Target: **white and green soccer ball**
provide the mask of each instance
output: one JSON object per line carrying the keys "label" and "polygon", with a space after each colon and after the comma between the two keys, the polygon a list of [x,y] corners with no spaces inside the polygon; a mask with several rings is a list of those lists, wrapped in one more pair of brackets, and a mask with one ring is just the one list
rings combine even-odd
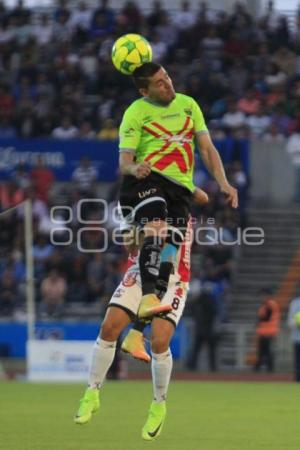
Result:
{"label": "white and green soccer ball", "polygon": [[131,75],[134,71],[137,68],[145,63],[152,61],[152,49],[148,41],[142,36],[138,34],[126,34],[117,39],[114,44],[112,48],[112,61],[117,70],[127,75]]}

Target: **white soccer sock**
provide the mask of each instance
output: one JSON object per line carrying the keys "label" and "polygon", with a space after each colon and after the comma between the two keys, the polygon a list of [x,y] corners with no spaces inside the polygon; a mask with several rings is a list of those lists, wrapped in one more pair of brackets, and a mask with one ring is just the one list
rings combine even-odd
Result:
{"label": "white soccer sock", "polygon": [[94,388],[100,388],[103,383],[107,373],[114,359],[115,354],[116,350],[116,341],[112,342],[106,341],[98,337],[94,345],[92,359],[89,376],[89,387]]}
{"label": "white soccer sock", "polygon": [[152,374],[153,386],[154,396],[154,400],[158,403],[163,402],[166,398],[169,384],[173,365],[173,361],[172,354],[170,348],[166,352],[157,354],[152,352],[152,368],[151,366]]}

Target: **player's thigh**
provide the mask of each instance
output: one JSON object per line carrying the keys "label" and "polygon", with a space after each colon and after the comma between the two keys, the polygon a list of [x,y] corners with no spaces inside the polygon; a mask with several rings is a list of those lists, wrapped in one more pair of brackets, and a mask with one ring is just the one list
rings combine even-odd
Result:
{"label": "player's thigh", "polygon": [[152,352],[157,353],[162,353],[168,350],[171,340],[175,330],[175,324],[170,321],[164,318],[156,317],[152,320],[151,329],[151,348]]}
{"label": "player's thigh", "polygon": [[129,269],[125,274],[121,282],[118,286],[113,294],[107,308],[117,307],[125,312],[133,321],[136,317],[142,295],[140,277],[137,269]]}
{"label": "player's thigh", "polygon": [[100,336],[103,339],[109,341],[113,341],[117,340],[122,331],[131,323],[131,319],[127,312],[126,312],[120,308],[111,306],[107,309],[106,314],[101,327]]}
{"label": "player's thigh", "polygon": [[188,290],[188,283],[180,282],[175,275],[171,275],[170,278],[168,287],[167,291],[162,300],[162,304],[169,304],[172,306],[172,310],[165,315],[167,319],[174,323],[175,327],[177,326],[182,316],[185,307]]}

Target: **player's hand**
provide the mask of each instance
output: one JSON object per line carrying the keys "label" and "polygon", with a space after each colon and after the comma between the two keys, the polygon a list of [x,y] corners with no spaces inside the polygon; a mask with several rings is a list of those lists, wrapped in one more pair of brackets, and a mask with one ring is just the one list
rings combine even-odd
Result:
{"label": "player's hand", "polygon": [[150,174],[151,170],[151,164],[148,162],[141,162],[143,163],[135,164],[133,167],[131,173],[133,175],[138,179],[142,179],[146,177]]}
{"label": "player's hand", "polygon": [[236,209],[238,206],[238,193],[236,189],[232,186],[229,184],[226,185],[221,187],[221,192],[224,193],[227,198],[227,203],[229,203],[232,207]]}
{"label": "player's hand", "polygon": [[193,193],[193,201],[197,204],[201,205],[205,205],[209,202],[209,198],[207,194],[201,189],[197,187],[196,187]]}

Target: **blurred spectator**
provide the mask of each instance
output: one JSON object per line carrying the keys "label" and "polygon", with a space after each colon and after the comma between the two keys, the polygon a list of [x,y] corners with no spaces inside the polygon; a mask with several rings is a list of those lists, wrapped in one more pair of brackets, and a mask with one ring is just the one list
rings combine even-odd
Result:
{"label": "blurred spectator", "polygon": [[12,120],[7,116],[0,116],[0,139],[11,139],[16,137],[17,136],[17,132],[16,128],[13,124]]}
{"label": "blurred spectator", "polygon": [[103,140],[114,140],[118,139],[119,132],[117,127],[116,127],[113,119],[105,119],[103,123],[101,129],[98,134],[96,138]]}
{"label": "blurred spectator", "polygon": [[43,234],[39,234],[36,238],[36,241],[33,247],[34,268],[35,272],[35,277],[40,280],[44,273],[46,269],[47,265],[54,250],[53,246],[50,244],[47,236]]}
{"label": "blurred spectator", "polygon": [[220,317],[216,300],[212,294],[211,285],[210,283],[205,283],[202,288],[200,295],[195,301],[192,307],[192,313],[195,323],[195,328],[196,332],[192,350],[187,363],[187,367],[191,370],[197,370],[198,366],[198,359],[204,344],[207,344],[209,370],[214,372],[218,370],[217,353],[217,347],[220,336]]}
{"label": "blurred spectator", "polygon": [[160,0],[153,0],[152,7],[152,9],[147,19],[148,24],[151,29],[156,27],[160,25],[161,23],[161,19],[166,16],[166,12],[163,8]]}
{"label": "blurred spectator", "polygon": [[[48,207],[46,203],[46,202],[41,199],[37,198],[37,195],[35,191],[32,187],[29,187],[26,192],[26,197],[31,200],[32,204],[32,212],[34,220],[36,220],[38,224],[39,224],[46,219],[49,218],[49,214]],[[23,213],[20,212],[21,217]]]}
{"label": "blurred spectator", "polygon": [[98,66],[98,61],[96,49],[91,43],[86,45],[86,46],[82,51],[82,53],[79,59],[79,68],[80,66],[82,72],[88,80],[92,81],[95,80],[96,82]]}
{"label": "blurred spectator", "polygon": [[123,26],[125,27],[126,32],[130,33],[134,33],[138,32],[141,28],[144,19],[140,10],[138,4],[131,0],[128,0],[123,7],[120,12],[120,16],[122,17]]}
{"label": "blurred spectator", "polygon": [[291,123],[291,119],[285,112],[282,107],[278,106],[275,110],[271,117],[271,124],[275,126],[279,133],[285,135],[283,136],[288,136],[288,131],[290,127]]}
{"label": "blurred spectator", "polygon": [[300,128],[298,131],[294,133],[288,138],[286,147],[287,151],[290,156],[295,172],[295,181],[294,200],[298,202],[300,202]]}
{"label": "blurred spectator", "polygon": [[238,109],[246,114],[257,114],[258,111],[260,106],[260,102],[256,95],[256,93],[252,90],[247,90],[245,94],[238,102]]}
{"label": "blurred spectator", "polygon": [[14,104],[13,103],[13,98],[8,87],[4,84],[0,84],[0,117],[9,119],[12,117]]}
{"label": "blurred spectator", "polygon": [[87,279],[89,291],[90,300],[94,301],[100,299],[104,292],[105,280],[106,275],[105,268],[105,262],[102,253],[99,252],[94,255],[92,260],[88,263],[87,270]]}
{"label": "blurred spectator", "polygon": [[50,43],[53,38],[53,25],[54,24],[50,23],[48,15],[44,13],[39,16],[38,23],[34,26],[33,30],[33,34],[39,46],[46,46]]}
{"label": "blurred spectator", "polygon": [[300,382],[300,297],[295,297],[297,298],[292,299],[289,306],[287,322],[291,332],[291,337],[293,345],[294,361],[294,373],[295,381]]}
{"label": "blurred spectator", "polygon": [[273,353],[274,338],[279,334],[280,314],[280,310],[275,298],[272,298],[272,291],[264,287],[260,292],[263,300],[258,312],[258,323],[256,328],[257,344],[257,357],[254,369],[255,371],[259,371],[264,364],[267,369],[270,373],[274,371],[274,351]]}
{"label": "blurred spectator", "polygon": [[78,134],[78,138],[80,139],[84,139],[91,140],[96,138],[96,134],[94,130],[92,128],[90,122],[86,121],[83,121],[80,125]]}
{"label": "blurred spectator", "polygon": [[184,0],[181,4],[181,9],[173,14],[173,24],[180,30],[185,30],[191,28],[196,22],[197,17],[195,13],[190,9],[190,4],[188,0]]}
{"label": "blurred spectator", "polygon": [[114,28],[115,16],[113,9],[109,8],[108,3],[109,5],[109,0],[100,0],[99,2],[99,6],[94,12],[92,19],[92,26],[94,25],[97,19],[97,16],[101,15],[101,21],[103,22],[103,26],[104,28],[107,32],[108,33],[112,32]]}
{"label": "blurred spectator", "polygon": [[265,134],[271,123],[271,121],[270,116],[266,114],[264,109],[262,105],[260,105],[256,113],[254,114],[249,115],[246,122],[250,130],[251,134],[252,137],[259,138]]}
{"label": "blurred spectator", "polygon": [[41,298],[41,302],[39,310],[39,313],[42,318],[54,318],[61,317],[63,313],[64,309],[64,304],[67,288],[66,280],[56,269],[52,269],[49,273],[47,277],[42,281],[40,290]]}
{"label": "blurred spectator", "polygon": [[69,116],[65,116],[61,121],[60,125],[53,130],[52,134],[53,138],[60,139],[75,139],[78,135],[78,129],[72,122],[70,117]]}
{"label": "blurred spectator", "polygon": [[272,87],[283,84],[286,80],[286,76],[284,72],[280,70],[280,68],[275,62],[271,62],[267,70],[267,72],[265,78],[266,83],[268,87]]}
{"label": "blurred spectator", "polygon": [[30,185],[30,178],[28,173],[25,168],[24,164],[20,163],[16,167],[14,172],[12,176],[12,179],[19,188],[23,190],[28,188]]}
{"label": "blurred spectator", "polygon": [[161,39],[157,32],[153,33],[151,37],[150,44],[152,48],[153,54],[153,60],[157,62],[161,62],[165,57],[167,54],[168,48],[166,43],[162,40]]}
{"label": "blurred spectator", "polygon": [[169,15],[165,12],[161,12],[160,18],[157,25],[154,29],[157,35],[160,42],[164,42],[167,46],[169,50],[171,48],[175,45],[178,35],[178,31],[172,24]]}
{"label": "blurred spectator", "polygon": [[97,169],[91,164],[90,159],[86,156],[81,158],[79,166],[75,169],[72,175],[72,178],[75,183],[77,189],[82,193],[89,193],[92,191],[98,175]]}
{"label": "blurred spectator", "polygon": [[40,155],[37,159],[36,165],[33,168],[30,173],[31,183],[32,181],[32,186],[36,193],[37,198],[47,203],[49,196],[49,192],[54,182],[55,178],[53,171],[46,166],[44,162],[44,158]]}
{"label": "blurred spectator", "polygon": [[246,121],[246,117],[244,113],[238,109],[237,104],[233,101],[229,103],[227,112],[226,112],[222,118],[222,123],[226,128],[231,129],[236,129],[241,127],[245,125]]}
{"label": "blurred spectator", "polygon": [[80,1],[78,4],[77,8],[73,9],[71,15],[70,21],[70,25],[74,32],[75,31],[88,31],[90,27],[92,18],[92,11],[87,5],[85,1]]}
{"label": "blurred spectator", "polygon": [[281,133],[279,131],[275,125],[271,123],[270,127],[266,130],[266,132],[263,136],[263,140],[266,142],[270,142],[270,143],[274,142],[278,142],[281,143],[285,141],[285,136]]}
{"label": "blurred spectator", "polygon": [[18,303],[19,298],[18,297],[18,285],[17,281],[14,276],[11,268],[7,267],[3,272],[0,278],[0,316],[12,316]]}
{"label": "blurred spectator", "polygon": [[24,192],[16,183],[15,181],[11,180],[10,180],[5,183],[0,184],[0,211],[4,211],[17,205],[23,201],[25,199]]}

